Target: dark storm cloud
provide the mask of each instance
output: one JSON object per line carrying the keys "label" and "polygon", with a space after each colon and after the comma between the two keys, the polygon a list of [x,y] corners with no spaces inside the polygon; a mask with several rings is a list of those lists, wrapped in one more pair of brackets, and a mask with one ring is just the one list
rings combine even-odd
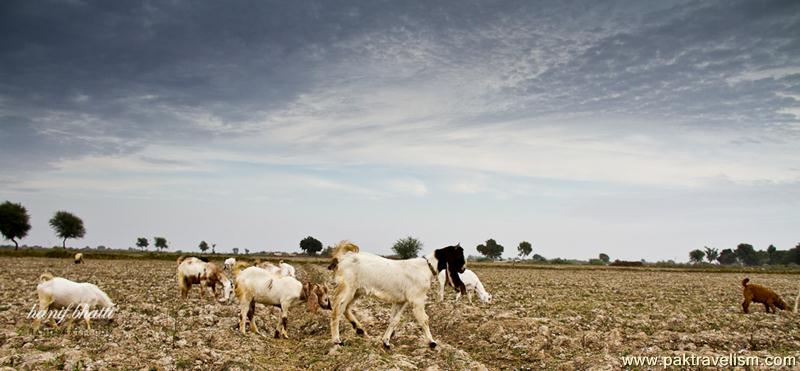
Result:
{"label": "dark storm cloud", "polygon": [[[798,118],[780,111],[797,106],[797,101],[775,93],[799,94],[800,75],[742,79],[748,72],[797,67],[800,54],[800,3],[792,1],[674,3],[660,2],[534,2],[520,1],[477,2],[266,2],[152,2],[10,1],[0,3],[0,139],[5,166],[41,166],[65,157],[133,151],[148,142],[181,143],[217,136],[240,135],[256,129],[241,124],[295,101],[298,96],[325,86],[342,86],[344,96],[349,83],[378,88],[389,86],[421,84],[466,70],[485,69],[501,83],[493,90],[475,93],[488,109],[458,117],[461,124],[569,114],[625,116],[695,124],[776,125],[795,124]],[[410,52],[410,45],[431,45],[421,57]]]}

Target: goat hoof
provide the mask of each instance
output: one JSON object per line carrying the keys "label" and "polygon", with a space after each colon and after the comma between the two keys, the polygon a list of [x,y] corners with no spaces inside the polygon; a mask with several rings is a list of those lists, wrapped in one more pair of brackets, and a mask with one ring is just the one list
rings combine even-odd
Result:
{"label": "goat hoof", "polygon": [[280,332],[276,330],[274,334],[274,338],[278,339],[279,337],[280,339]]}
{"label": "goat hoof", "polygon": [[360,336],[364,336],[365,332],[363,329],[359,328],[356,329],[356,334]]}
{"label": "goat hoof", "polygon": [[430,349],[435,349],[437,345],[438,344],[434,341],[430,342],[429,345]]}
{"label": "goat hoof", "polygon": [[383,344],[382,342],[383,349],[386,350],[390,350],[391,347],[389,343],[388,342],[384,342]]}

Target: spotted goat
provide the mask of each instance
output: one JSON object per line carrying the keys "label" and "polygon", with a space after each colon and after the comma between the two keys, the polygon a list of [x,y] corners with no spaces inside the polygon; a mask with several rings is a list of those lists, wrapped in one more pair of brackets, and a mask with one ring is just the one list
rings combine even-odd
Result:
{"label": "spotted goat", "polygon": [[185,258],[182,256],[178,258],[177,278],[178,284],[182,298],[187,299],[189,290],[193,284],[200,284],[200,298],[204,298],[205,287],[210,287],[213,296],[216,297],[216,284],[222,284],[222,297],[218,299],[220,303],[229,301],[233,291],[232,282],[229,280],[220,267],[213,263],[194,257]]}

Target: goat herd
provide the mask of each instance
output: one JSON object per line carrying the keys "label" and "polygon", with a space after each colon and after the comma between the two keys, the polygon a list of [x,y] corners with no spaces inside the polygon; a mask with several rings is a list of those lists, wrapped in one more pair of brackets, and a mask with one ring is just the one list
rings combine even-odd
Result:
{"label": "goat herd", "polygon": [[[274,337],[288,338],[287,325],[289,308],[305,302],[309,311],[315,311],[319,308],[331,310],[330,331],[334,345],[344,344],[339,335],[339,319],[343,314],[359,336],[366,336],[366,332],[353,311],[353,304],[360,296],[369,295],[392,304],[389,325],[382,337],[383,347],[389,348],[391,338],[404,310],[409,306],[431,349],[437,345],[430,332],[425,304],[431,280],[438,277],[439,301],[443,300],[445,284],[451,284],[458,292],[456,300],[466,293],[471,303],[473,290],[483,302],[490,302],[492,298],[473,271],[466,270],[463,248],[459,245],[443,247],[423,257],[404,260],[392,260],[365,252],[360,252],[358,246],[348,241],[343,241],[334,248],[329,269],[334,272],[335,288],[331,296],[325,283],[300,282],[296,277],[294,267],[282,261],[277,265],[267,262],[257,262],[253,265],[230,258],[225,260],[223,268],[207,260],[194,257],[178,257],[177,280],[181,296],[185,300],[192,284],[199,284],[201,299],[209,286],[215,298],[218,284],[223,288],[219,302],[226,304],[234,293],[240,305],[239,329],[244,334],[248,325],[253,332],[259,333],[253,319],[256,303],[281,309]],[[94,284],[74,282],[45,272],[40,276],[37,291],[39,302],[38,312],[43,313],[60,308],[78,308],[88,329],[92,328],[90,321],[100,311],[113,311],[115,306],[110,297]],[[34,317],[33,331],[38,332],[44,315]],[[79,253],[75,255],[75,264],[84,263],[83,255]],[[69,332],[75,317],[69,319],[67,327]],[[53,327],[59,326],[51,316],[50,323]],[[227,278],[226,271],[231,275],[232,279]]]}
{"label": "goat herd", "polygon": [[[243,262],[237,262],[232,258],[226,260],[222,269],[214,263],[194,257],[178,258],[177,281],[181,296],[185,300],[192,285],[199,284],[201,299],[208,286],[216,298],[216,286],[221,285],[222,291],[219,302],[227,303],[235,293],[240,309],[239,329],[244,335],[249,324],[251,331],[260,332],[254,322],[256,303],[279,308],[280,312],[274,336],[288,338],[287,327],[289,308],[305,302],[309,312],[320,308],[331,310],[330,324],[331,340],[335,346],[344,344],[338,331],[342,314],[352,326],[358,336],[367,336],[364,327],[353,311],[353,305],[359,297],[369,295],[392,305],[387,328],[381,338],[384,348],[390,348],[390,341],[404,311],[409,307],[430,348],[435,348],[437,344],[430,331],[425,305],[432,278],[438,278],[438,300],[443,301],[445,285],[449,283],[458,291],[456,301],[463,294],[475,292],[482,301],[491,302],[492,298],[473,271],[466,270],[463,248],[459,245],[444,247],[422,257],[404,260],[392,260],[365,252],[360,252],[358,246],[348,241],[343,241],[335,247],[328,269],[332,270],[335,287],[331,295],[325,283],[302,282],[296,278],[294,267],[281,261],[277,266],[267,262],[257,262],[253,265]],[[40,275],[37,288],[39,312],[43,313],[56,308],[78,308],[87,328],[91,328],[90,320],[100,311],[114,310],[115,305],[109,296],[92,283],[78,283],[46,273]],[[742,282],[744,301],[741,307],[746,314],[752,301],[763,304],[767,312],[792,309],[777,293],[766,287],[750,283],[748,278]],[[35,316],[33,330],[38,332],[44,316]],[[83,254],[75,254],[75,263],[83,263]],[[68,332],[73,323],[74,315],[68,322]],[[55,327],[57,323],[50,316],[50,324]],[[797,311],[798,299],[793,310]]]}

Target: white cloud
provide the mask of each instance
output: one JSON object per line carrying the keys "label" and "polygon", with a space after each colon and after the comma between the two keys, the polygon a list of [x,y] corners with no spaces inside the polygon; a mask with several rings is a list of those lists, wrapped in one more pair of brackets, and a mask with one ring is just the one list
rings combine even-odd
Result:
{"label": "white cloud", "polygon": [[421,181],[417,179],[409,178],[404,179],[394,179],[389,181],[389,187],[394,190],[402,194],[409,194],[421,197],[426,196],[430,193],[426,185]]}
{"label": "white cloud", "polygon": [[764,79],[779,79],[791,75],[800,74],[800,67],[792,66],[791,67],[773,68],[758,70],[754,70],[743,72],[735,76],[728,78],[729,83],[738,83],[744,81],[754,81]]}

